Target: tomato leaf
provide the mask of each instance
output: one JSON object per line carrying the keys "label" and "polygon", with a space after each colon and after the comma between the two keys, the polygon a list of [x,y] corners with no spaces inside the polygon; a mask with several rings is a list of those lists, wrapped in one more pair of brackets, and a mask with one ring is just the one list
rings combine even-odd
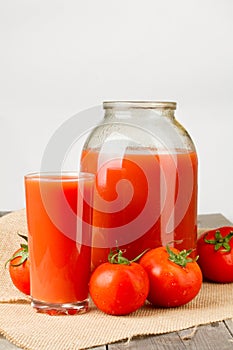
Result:
{"label": "tomato leaf", "polygon": [[231,252],[230,251],[231,249],[229,243],[225,242],[224,241],[223,246],[223,247],[226,249],[221,251]]}
{"label": "tomato leaf", "polygon": [[26,244],[20,244],[21,248],[22,248],[26,251],[28,251],[28,245]]}
{"label": "tomato leaf", "polygon": [[213,244],[217,243],[216,242],[216,240],[212,240],[204,239],[206,243]]}
{"label": "tomato leaf", "polygon": [[21,235],[18,231],[17,235],[18,233],[18,237],[19,236],[25,240],[27,243],[28,241],[28,237],[22,234]]}
{"label": "tomato leaf", "polygon": [[230,252],[231,250],[231,248],[229,243],[233,236],[233,231],[230,231],[229,234],[224,237],[222,235],[220,231],[221,230],[216,230],[215,235],[215,239],[208,239],[206,238],[208,234],[208,233],[205,235],[204,240],[207,244],[211,244],[214,245],[214,250],[217,251],[226,252]]}
{"label": "tomato leaf", "polygon": [[222,243],[220,242],[218,243],[216,243],[214,247],[215,251],[219,250],[222,246]]}
{"label": "tomato leaf", "polygon": [[166,248],[168,255],[168,259],[178,265],[182,267],[186,267],[187,264],[195,261],[199,258],[197,256],[195,259],[189,258],[188,257],[192,251],[192,249],[188,250],[183,250],[178,253],[176,253],[170,249],[168,245],[167,244]]}
{"label": "tomato leaf", "polygon": [[[5,264],[5,269],[7,265],[10,262],[12,266],[19,266],[21,265],[28,259],[29,255],[28,248],[28,244],[20,244],[20,246],[21,248],[12,255],[11,258],[8,259]],[[27,242],[28,240],[27,236],[22,235],[22,234],[19,233],[17,234]],[[16,264],[12,263],[13,260],[18,257],[22,257],[21,258]]]}
{"label": "tomato leaf", "polygon": [[115,249],[117,250],[111,250],[108,256],[108,261],[112,264],[120,264],[129,265],[133,262],[135,262],[140,259],[145,252],[149,250],[149,249],[144,250],[143,252],[133,259],[131,260],[129,260],[125,257],[123,255],[125,252],[125,250],[122,250],[118,248]]}

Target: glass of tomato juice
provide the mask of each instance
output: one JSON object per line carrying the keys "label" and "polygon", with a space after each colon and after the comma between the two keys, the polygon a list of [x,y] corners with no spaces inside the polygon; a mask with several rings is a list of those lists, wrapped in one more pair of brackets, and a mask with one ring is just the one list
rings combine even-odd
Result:
{"label": "glass of tomato juice", "polygon": [[27,216],[30,268],[31,298],[31,304],[37,311],[53,315],[62,314],[77,314],[88,310],[88,283],[90,275],[91,257],[92,211],[93,192],[95,177],[92,173],[73,173],[68,172],[48,173],[43,172],[25,175],[26,210]]}

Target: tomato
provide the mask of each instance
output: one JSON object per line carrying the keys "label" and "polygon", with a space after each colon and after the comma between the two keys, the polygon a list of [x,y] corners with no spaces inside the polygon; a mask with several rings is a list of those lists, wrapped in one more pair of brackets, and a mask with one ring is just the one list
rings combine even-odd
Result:
{"label": "tomato", "polygon": [[150,288],[147,300],[155,306],[166,307],[175,307],[183,305],[191,301],[199,292],[202,284],[202,273],[196,261],[188,257],[192,250],[186,251],[187,250],[180,251],[174,248],[170,248],[168,247],[160,247],[150,250],[143,255],[139,262],[148,274],[150,283]]}
{"label": "tomato", "polygon": [[127,260],[126,258],[122,257],[122,250],[117,250],[117,259],[109,259],[109,261],[98,266],[91,275],[89,286],[90,295],[97,308],[106,313],[112,315],[126,315],[137,310],[139,308],[145,303],[149,290],[149,280],[147,274],[142,266],[135,262]]}
{"label": "tomato", "polygon": [[[21,244],[21,248],[15,251],[15,252],[10,259],[6,262],[5,267],[9,261],[9,271],[11,279],[16,288],[25,294],[30,295],[30,263],[28,257],[28,245],[26,244]],[[22,235],[19,236],[23,238],[27,241],[27,237]]]}
{"label": "tomato", "polygon": [[224,283],[233,282],[233,227],[225,226],[223,227],[217,228],[203,233],[200,237],[197,242],[197,253],[199,256],[198,263],[202,271],[204,277],[209,280],[215,282]]}

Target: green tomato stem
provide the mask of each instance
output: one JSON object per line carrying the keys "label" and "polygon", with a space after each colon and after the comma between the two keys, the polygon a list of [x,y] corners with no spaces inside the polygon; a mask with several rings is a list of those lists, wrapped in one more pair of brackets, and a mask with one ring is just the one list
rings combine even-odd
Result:
{"label": "green tomato stem", "polygon": [[198,258],[197,256],[195,259],[189,258],[188,257],[191,253],[193,251],[192,249],[188,250],[183,250],[178,253],[173,252],[169,247],[167,244],[166,249],[166,250],[168,254],[168,259],[178,265],[182,267],[186,267],[187,264],[193,262],[195,262]]}
{"label": "green tomato stem", "polygon": [[[207,244],[211,244],[214,245],[214,250],[216,251],[220,250],[222,252],[229,252],[231,251],[231,247],[229,243],[233,236],[233,231],[230,231],[228,235],[224,237],[222,235],[220,231],[221,230],[216,230],[215,235],[215,239],[210,239],[210,240],[206,238],[208,234],[208,233],[205,235],[204,240]],[[221,248],[223,249],[220,249]]]}
{"label": "green tomato stem", "polygon": [[136,257],[134,259],[130,260],[123,256],[124,252],[125,254],[125,249],[124,251],[118,248],[114,249],[116,250],[110,251],[108,258],[109,263],[114,264],[130,265],[133,262],[135,262],[140,259],[144,253],[150,249],[148,249],[144,250],[143,252]]}

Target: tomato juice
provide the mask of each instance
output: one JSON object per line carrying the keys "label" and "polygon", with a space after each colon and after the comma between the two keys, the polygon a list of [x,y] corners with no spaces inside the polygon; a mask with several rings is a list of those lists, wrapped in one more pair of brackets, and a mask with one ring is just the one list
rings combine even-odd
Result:
{"label": "tomato juice", "polygon": [[126,250],[125,256],[130,259],[134,258],[146,249],[168,244],[169,243],[179,249],[195,249],[196,244],[197,226],[196,220],[197,214],[197,157],[195,152],[179,151],[172,153],[157,153],[152,150],[141,151],[137,153],[128,151],[121,157],[113,154],[104,154],[94,149],[85,149],[82,155],[81,167],[82,171],[96,173],[96,185],[94,198],[93,221],[93,237],[92,260],[93,268],[106,261],[110,250],[117,246]]}
{"label": "tomato juice", "polygon": [[[29,238],[29,250],[30,264],[31,286],[32,305],[35,307],[49,309],[49,305],[76,304],[82,304],[87,309],[88,283],[90,275],[91,249],[91,204],[94,176],[89,173],[87,178],[80,179],[75,176],[70,176],[36,175],[32,174],[25,177],[26,203]],[[76,308],[71,305],[71,310]]]}

